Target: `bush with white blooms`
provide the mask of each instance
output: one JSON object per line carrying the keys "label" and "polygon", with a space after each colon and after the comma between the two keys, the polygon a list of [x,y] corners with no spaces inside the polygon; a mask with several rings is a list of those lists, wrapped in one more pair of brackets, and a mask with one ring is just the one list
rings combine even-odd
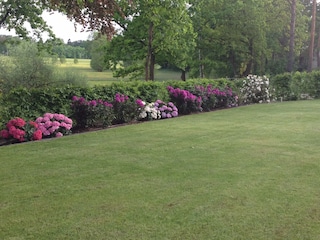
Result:
{"label": "bush with white blooms", "polygon": [[161,117],[160,111],[158,109],[155,105],[155,103],[149,103],[147,104],[143,102],[145,105],[142,110],[139,116],[139,119],[144,120],[153,120],[160,119]]}
{"label": "bush with white blooms", "polygon": [[147,105],[144,101],[138,100],[142,103],[139,104],[142,106],[140,110],[141,111],[139,117],[140,120],[153,120],[169,118],[177,117],[178,115],[178,108],[171,102],[166,103],[161,100],[158,100],[152,103],[147,103]]}
{"label": "bush with white blooms", "polygon": [[243,82],[241,89],[240,89],[243,100],[243,103],[247,104],[254,103],[269,103],[271,98],[270,92],[269,89],[269,80],[266,76],[248,75],[246,79]]}

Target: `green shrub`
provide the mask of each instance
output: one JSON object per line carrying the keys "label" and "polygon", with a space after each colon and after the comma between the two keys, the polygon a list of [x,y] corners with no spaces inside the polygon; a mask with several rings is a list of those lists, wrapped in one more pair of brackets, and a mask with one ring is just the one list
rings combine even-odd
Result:
{"label": "green shrub", "polygon": [[279,100],[280,99],[285,100],[283,101],[290,100],[294,100],[298,98],[292,93],[291,88],[292,74],[290,73],[282,73],[284,74],[279,74],[274,76],[270,78],[270,85],[274,92],[275,98]]}
{"label": "green shrub", "polygon": [[154,102],[157,100],[167,101],[169,98],[168,92],[164,83],[162,82],[155,82],[147,81],[149,82],[144,81],[144,82],[139,81],[138,83],[137,81],[137,89],[139,93],[138,98],[142,99],[147,102]]}
{"label": "green shrub", "polygon": [[275,95],[278,99],[282,98],[284,100],[294,100],[308,98],[320,98],[320,71],[314,71],[309,73],[305,72],[285,73],[274,76],[271,79],[271,86],[274,90]]}

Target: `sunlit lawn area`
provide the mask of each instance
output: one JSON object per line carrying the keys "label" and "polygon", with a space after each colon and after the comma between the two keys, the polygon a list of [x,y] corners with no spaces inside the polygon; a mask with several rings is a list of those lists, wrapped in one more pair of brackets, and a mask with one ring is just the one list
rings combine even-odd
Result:
{"label": "sunlit lawn area", "polygon": [[1,180],[0,209],[0,239],[188,239],[320,239],[320,157],[319,138],[320,101],[301,101],[247,106],[212,112],[130,125],[55,139],[0,147]]}
{"label": "sunlit lawn area", "polygon": [[[90,59],[80,59],[79,58],[78,63],[75,64],[73,59],[66,59],[66,63],[63,64],[59,64],[58,66],[65,69],[69,69],[80,73],[86,76],[87,79],[90,86],[99,85],[107,85],[117,81],[124,80],[128,80],[128,78],[114,78],[113,75],[112,71],[108,70],[101,72],[94,71],[90,66]],[[180,80],[180,75],[181,73],[174,71],[170,70],[166,70],[158,69],[156,70],[155,71],[155,80],[159,81],[170,80]],[[140,79],[144,79],[143,75]]]}

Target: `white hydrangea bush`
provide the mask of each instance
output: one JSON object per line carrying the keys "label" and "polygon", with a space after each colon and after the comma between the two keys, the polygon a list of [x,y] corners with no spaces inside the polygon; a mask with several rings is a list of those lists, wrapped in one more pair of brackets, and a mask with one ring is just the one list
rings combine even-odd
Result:
{"label": "white hydrangea bush", "polygon": [[143,102],[145,105],[140,114],[139,117],[140,120],[156,120],[161,118],[161,114],[157,107],[156,108],[155,103],[149,103],[147,104]]}
{"label": "white hydrangea bush", "polygon": [[264,76],[252,75],[248,75],[246,79],[243,80],[243,82],[242,86],[240,90],[242,96],[242,100],[244,104],[259,103],[269,103],[271,100],[271,96],[269,86],[270,81],[269,81],[268,77]]}

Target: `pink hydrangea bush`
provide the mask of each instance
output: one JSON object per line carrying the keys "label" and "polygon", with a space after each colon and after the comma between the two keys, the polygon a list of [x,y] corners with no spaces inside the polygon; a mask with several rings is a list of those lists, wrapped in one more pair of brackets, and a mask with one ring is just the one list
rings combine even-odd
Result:
{"label": "pink hydrangea bush", "polygon": [[38,129],[42,131],[43,137],[49,138],[52,137],[59,137],[70,134],[73,122],[72,119],[69,118],[62,114],[54,113],[45,113],[42,117],[38,117],[35,122],[38,124]]}
{"label": "pink hydrangea bush", "polygon": [[0,137],[6,140],[14,142],[21,142],[30,141],[41,140],[42,138],[42,133],[37,123],[32,121],[26,122],[24,119],[17,117],[13,119],[12,119],[6,124],[6,128],[0,131]]}

